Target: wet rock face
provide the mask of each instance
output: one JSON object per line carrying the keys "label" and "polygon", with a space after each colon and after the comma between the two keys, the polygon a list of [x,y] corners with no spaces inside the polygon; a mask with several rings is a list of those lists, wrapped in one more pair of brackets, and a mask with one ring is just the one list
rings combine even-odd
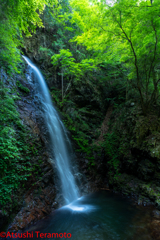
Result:
{"label": "wet rock face", "polygon": [[[27,79],[20,75],[14,76],[13,82],[11,81],[7,81],[8,77],[3,71],[4,84],[8,87],[12,89],[12,87],[16,88],[17,86],[16,82],[18,81],[19,87],[15,90],[18,94],[19,98],[16,102],[17,108],[21,122],[21,123],[25,128],[27,132],[26,133],[30,140],[25,144],[29,147],[32,156],[29,158],[28,156],[27,161],[29,162],[32,169],[31,172],[31,176],[27,177],[27,182],[25,182],[25,186],[20,185],[15,194],[13,194],[13,198],[17,200],[17,206],[13,208],[12,206],[8,206],[7,211],[3,212],[0,208],[0,228],[5,229],[6,231],[6,226],[12,221],[13,221],[8,228],[9,231],[16,231],[21,230],[43,218],[55,209],[59,207],[59,203],[52,205],[55,201],[56,192],[55,181],[54,183],[55,174],[53,170],[52,163],[53,159],[51,158],[48,146],[47,131],[44,123],[43,116],[43,112],[37,97],[35,95],[35,87],[33,83],[27,77]],[[21,133],[21,129],[15,129],[17,135]],[[26,154],[27,157],[27,151]]]}
{"label": "wet rock face", "polygon": [[34,138],[34,140],[40,143],[42,147],[40,151],[41,155],[36,157],[37,160],[42,159],[41,164],[38,163],[39,167],[40,167],[43,174],[37,177],[37,181],[33,183],[33,185],[25,195],[22,209],[20,211],[9,228],[11,230],[16,230],[22,229],[39,220],[43,218],[59,206],[58,202],[54,207],[53,204],[54,200],[55,202],[56,190],[54,181],[55,175],[52,164],[53,160],[51,158],[48,145],[49,145],[48,138],[48,131],[44,123],[43,112],[41,108],[40,104],[37,98],[35,98],[35,94],[34,85],[30,86],[31,90],[31,94],[27,97],[22,97],[22,101],[18,101],[17,104],[23,124],[27,126],[31,133]]}
{"label": "wet rock face", "polygon": [[16,231],[21,230],[25,228],[43,218],[51,212],[56,208],[57,208],[58,203],[57,205],[53,205],[52,203],[55,197],[55,190],[51,181],[53,173],[52,171],[51,171],[46,174],[41,182],[40,181],[34,185],[31,190],[29,190],[25,197],[23,205],[24,205],[20,211],[15,218],[12,224],[9,226],[8,231]]}
{"label": "wet rock face", "polygon": [[60,77],[57,76],[54,68],[52,64],[51,63],[51,57],[47,52],[39,50],[42,48],[51,49],[52,49],[54,55],[54,50],[56,53],[56,49],[53,50],[53,48],[52,43],[56,40],[54,36],[57,30],[50,29],[46,27],[45,28],[45,33],[42,28],[37,28],[36,33],[33,34],[32,37],[24,39],[24,47],[22,50],[24,53],[24,55],[28,56],[39,68],[45,75],[47,82],[49,85],[50,86],[60,87],[61,85],[61,81]]}
{"label": "wet rock face", "polygon": [[160,211],[158,210],[154,210],[152,213],[153,217],[157,219],[160,219]]}
{"label": "wet rock face", "polygon": [[151,180],[152,179],[154,174],[155,166],[152,162],[147,159],[143,159],[143,161],[142,159],[138,165],[139,165],[137,172],[138,170],[138,175],[140,179],[149,180]]}
{"label": "wet rock face", "polygon": [[[106,154],[106,166],[103,167],[106,169],[106,176],[108,176],[109,186],[115,190],[121,192],[125,195],[128,195],[136,199],[136,203],[139,205],[147,206],[152,204],[157,207],[158,211],[160,208],[160,192],[159,183],[160,185],[159,160],[158,151],[159,150],[155,151],[159,145],[159,120],[155,112],[153,116],[149,115],[144,117],[138,105],[136,106],[129,106],[125,107],[126,103],[122,107],[114,111],[115,115],[111,115],[110,122],[111,122],[110,133],[116,136],[117,145],[114,145],[114,137],[110,138],[112,146],[116,146],[113,152],[113,157]],[[114,162],[114,157],[118,159],[118,175],[116,172]],[[155,154],[152,154],[154,150]],[[120,149],[120,153],[118,153]]]}
{"label": "wet rock face", "polygon": [[[61,185],[59,178],[55,172],[56,166],[54,162],[53,156],[51,156],[49,147],[50,145],[48,135],[48,131],[45,125],[43,115],[43,111],[36,92],[36,87],[28,75],[27,79],[17,75],[18,82],[25,88],[29,88],[29,92],[25,93],[18,89],[20,98],[17,102],[16,100],[17,109],[20,115],[21,122],[26,128],[31,138],[31,140],[25,144],[29,145],[33,152],[33,157],[29,160],[32,166],[35,165],[35,172],[31,175],[26,184],[26,190],[22,192],[22,188],[21,187],[18,189],[22,202],[19,207],[19,212],[15,211],[16,216],[11,224],[8,229],[10,231],[16,231],[21,230],[25,228],[39,220],[43,218],[55,209],[63,205],[64,205],[63,197],[60,191]],[[77,184],[80,188],[81,194],[86,194],[94,191],[98,189],[99,181],[97,185],[93,183],[91,178],[88,185],[87,180],[82,177],[83,171],[78,174],[75,173],[75,177]],[[89,94],[93,91],[90,85],[89,87],[88,94]],[[95,97],[94,93],[91,99],[91,102]],[[100,103],[98,99],[98,107]],[[88,166],[86,163],[86,169]],[[82,93],[84,93],[82,89]]]}
{"label": "wet rock face", "polygon": [[154,240],[160,240],[160,211],[156,210],[155,209],[152,213],[151,219],[151,223],[150,227],[151,235],[152,236]]}
{"label": "wet rock face", "polygon": [[106,110],[104,105],[105,105],[103,100],[102,93],[98,88],[95,87],[98,87],[91,82],[86,80],[86,81],[82,82],[84,83],[79,84],[75,82],[73,86],[72,87],[72,92],[71,94],[73,97],[74,102],[80,107],[85,107],[88,105],[90,106],[92,110],[99,111],[105,113],[105,109]]}
{"label": "wet rock face", "polygon": [[[130,160],[130,171],[137,176],[138,176],[138,178],[145,181],[149,181],[153,179],[154,179],[155,171],[157,167],[156,166],[157,159],[150,156],[149,152],[145,151],[143,151],[137,148],[133,148],[132,150],[131,148],[131,157],[127,160]],[[127,169],[128,171],[129,173],[129,169]],[[125,162],[123,165],[124,166]]]}

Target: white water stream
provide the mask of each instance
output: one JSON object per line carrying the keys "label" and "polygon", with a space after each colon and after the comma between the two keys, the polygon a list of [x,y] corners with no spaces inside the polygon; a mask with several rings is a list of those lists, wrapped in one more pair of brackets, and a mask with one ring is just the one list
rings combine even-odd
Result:
{"label": "white water stream", "polygon": [[[53,152],[62,184],[62,191],[67,205],[51,213],[47,218],[40,221],[35,225],[31,225],[26,231],[33,232],[33,237],[27,239],[32,240],[53,240],[51,236],[48,237],[49,233],[59,234],[58,236],[62,239],[66,239],[65,233],[70,235],[68,236],[75,240],[122,240],[152,240],[151,231],[152,226],[151,223],[151,210],[147,210],[144,208],[135,206],[130,202],[132,201],[118,195],[108,191],[103,191],[78,198],[78,192],[73,175],[71,172],[71,165],[67,151],[67,147],[65,143],[69,140],[64,126],[52,104],[48,89],[41,73],[37,68],[28,58],[23,57],[32,69],[41,88],[39,92],[41,96],[42,107],[44,108],[44,119],[49,130]],[[37,232],[48,235],[44,237],[37,237]],[[25,239],[17,237],[16,240]],[[14,237],[10,239],[15,239]]]}
{"label": "white water stream", "polygon": [[[44,79],[41,73],[37,67],[31,62],[31,60],[24,56],[23,57],[28,64],[32,70],[34,74],[36,79],[38,82],[43,96],[41,98],[41,102],[44,108],[44,119],[50,135],[52,150],[53,156],[54,154],[56,164],[61,181],[62,185],[62,193],[65,200],[66,204],[69,204],[75,200],[79,198],[78,190],[77,186],[76,186],[74,177],[71,171],[71,165],[68,152],[67,151],[66,143],[64,142],[68,141],[66,130],[62,122],[59,117],[57,112],[54,107],[46,84]],[[78,211],[78,206],[77,209]]]}

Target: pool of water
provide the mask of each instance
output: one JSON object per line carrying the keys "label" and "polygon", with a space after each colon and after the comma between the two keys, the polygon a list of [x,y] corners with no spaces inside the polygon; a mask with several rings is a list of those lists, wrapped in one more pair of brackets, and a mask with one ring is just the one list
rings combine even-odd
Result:
{"label": "pool of water", "polygon": [[[40,221],[35,225],[24,231],[26,232],[28,231],[33,234],[29,239],[52,239],[56,238],[63,239],[69,238],[73,240],[133,240],[152,240],[149,229],[150,213],[151,210],[146,208],[134,206],[131,202],[131,200],[125,198],[117,194],[115,194],[109,191],[103,191],[92,194],[80,198],[74,202],[55,211],[49,215],[46,219]],[[57,233],[57,236],[51,233]],[[13,238],[16,239],[23,239],[21,238]],[[52,234],[52,236],[48,234]]]}

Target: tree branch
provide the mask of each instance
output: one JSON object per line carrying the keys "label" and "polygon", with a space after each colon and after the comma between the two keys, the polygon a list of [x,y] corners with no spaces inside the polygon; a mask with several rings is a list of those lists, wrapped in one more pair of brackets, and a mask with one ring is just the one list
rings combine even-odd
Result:
{"label": "tree branch", "polygon": [[152,22],[152,26],[155,33],[155,36],[156,40],[154,50],[154,54],[151,64],[149,72],[148,81],[150,78],[151,73],[153,66],[153,64],[155,60],[156,53],[158,40],[157,37],[157,33],[153,23],[153,19]]}
{"label": "tree branch", "polygon": [[133,45],[132,41],[129,38],[127,34],[123,28],[121,22],[121,10],[120,13],[120,21],[119,23],[114,15],[113,16],[115,20],[118,24],[122,32],[125,36],[131,47],[134,57],[134,63],[136,70],[137,81],[137,85],[141,100],[141,104],[143,111],[144,115],[145,113],[144,102],[142,93],[140,85],[139,69],[138,64],[137,56],[134,48]]}

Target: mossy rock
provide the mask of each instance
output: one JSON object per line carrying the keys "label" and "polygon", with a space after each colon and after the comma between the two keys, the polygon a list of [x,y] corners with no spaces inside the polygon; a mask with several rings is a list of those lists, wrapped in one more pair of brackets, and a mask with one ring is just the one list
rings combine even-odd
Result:
{"label": "mossy rock", "polygon": [[138,170],[137,170],[139,178],[145,180],[149,180],[153,177],[155,169],[155,165],[150,161],[147,159],[145,159],[141,161],[140,162],[138,165]]}
{"label": "mossy rock", "polygon": [[27,87],[25,87],[18,81],[17,80],[16,84],[18,87],[20,91],[27,93],[31,92],[30,91]]}
{"label": "mossy rock", "polygon": [[[137,143],[140,147],[141,145],[146,140],[147,140],[146,138],[151,135],[160,132],[160,118],[158,116],[154,115],[149,115],[145,116],[141,116],[137,118],[136,124],[134,130],[135,134],[136,134]],[[153,140],[155,141],[155,137],[153,136],[152,135]],[[157,135],[158,139],[159,139],[159,134]]]}

